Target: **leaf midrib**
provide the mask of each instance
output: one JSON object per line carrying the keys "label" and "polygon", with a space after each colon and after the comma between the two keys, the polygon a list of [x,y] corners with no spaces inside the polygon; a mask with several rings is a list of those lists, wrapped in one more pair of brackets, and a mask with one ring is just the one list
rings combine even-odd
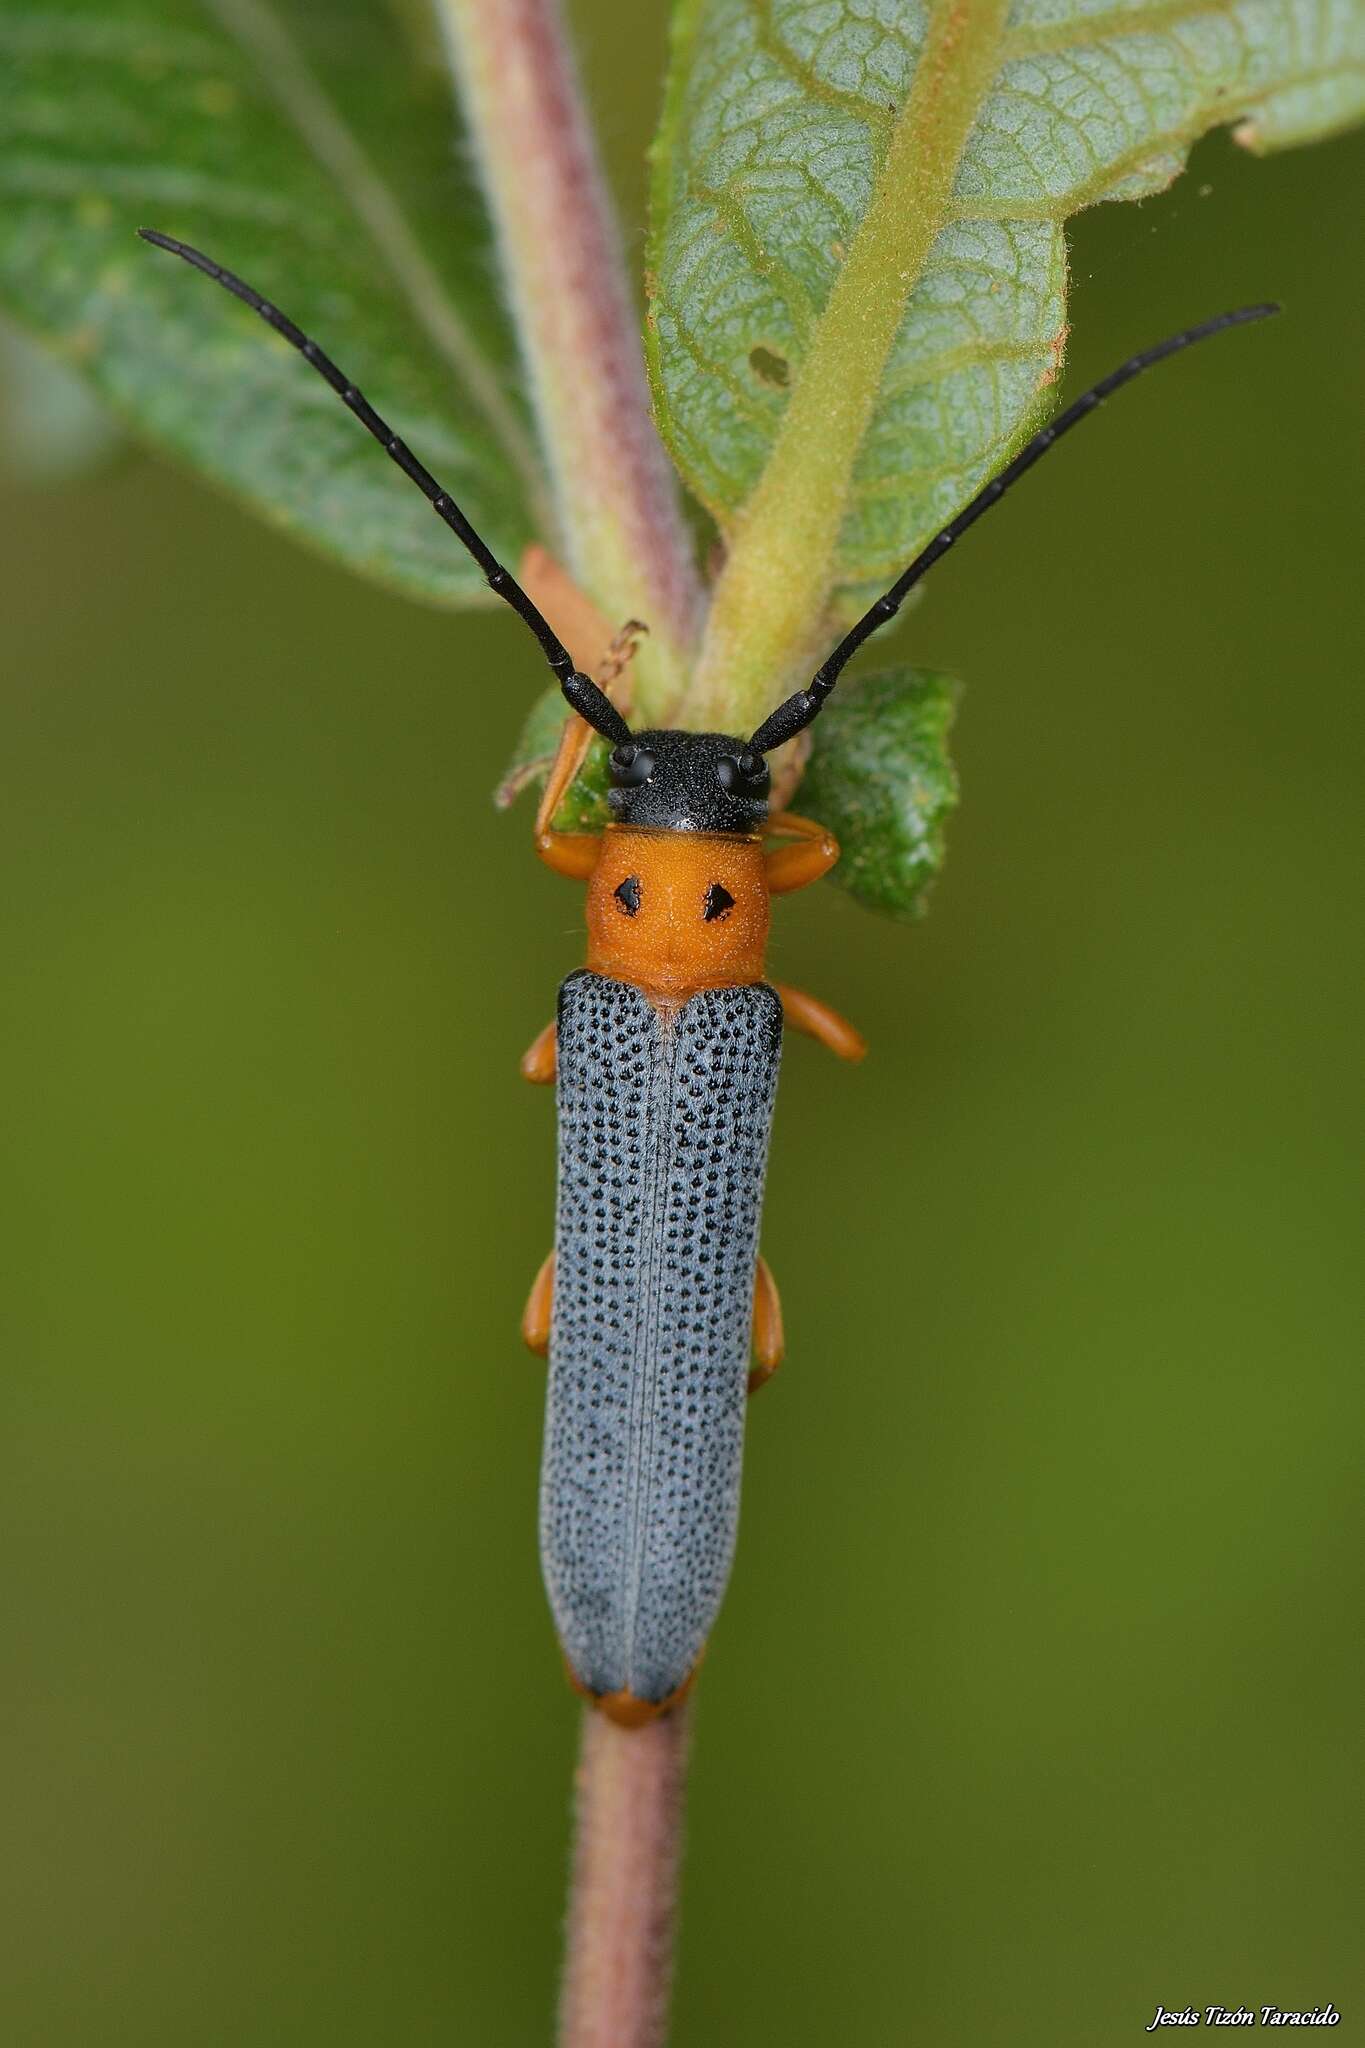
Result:
{"label": "leaf midrib", "polygon": [[757,722],[786,683],[793,663],[810,650],[824,613],[854,466],[906,306],[947,218],[953,185],[966,144],[1000,67],[1009,0],[937,0],[903,111],[895,124],[869,203],[809,343],[762,476],[734,524],[728,563],[718,583],[701,661],[686,707],[687,720],[704,726],[721,716],[745,725]]}

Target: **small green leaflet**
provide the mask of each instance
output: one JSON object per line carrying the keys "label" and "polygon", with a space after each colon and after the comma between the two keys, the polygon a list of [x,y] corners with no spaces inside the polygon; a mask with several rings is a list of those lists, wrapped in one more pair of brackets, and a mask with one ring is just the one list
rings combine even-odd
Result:
{"label": "small green leaflet", "polygon": [[462,163],[448,79],[404,38],[399,17],[365,0],[331,0],[320,10],[299,0],[9,0],[0,16],[0,64],[7,77],[5,146],[0,156],[0,297],[22,324],[83,370],[118,414],[285,528],[384,582],[438,603],[487,597],[477,567],[289,346],[206,280],[134,238],[144,224],[197,244],[281,304],[347,371],[466,508],[497,552],[514,560],[535,529],[539,471],[526,414],[506,375],[517,351],[497,301],[484,212]]}
{"label": "small green leaflet", "polygon": [[[1365,111],[1365,11],[1356,0],[1014,0],[960,0],[956,17],[915,0],[680,0],[664,120],[655,151],[648,343],[659,423],[684,474],[723,530],[730,532],[766,465],[803,363],[818,342],[830,290],[864,224],[921,205],[937,177],[941,190],[922,267],[900,287],[909,294],[841,505],[837,582],[883,583],[999,468],[1042,408],[1066,339],[1064,219],[1096,200],[1138,198],[1170,184],[1199,135],[1230,121],[1247,147],[1266,151],[1341,129]],[[946,23],[954,38],[940,47],[954,80],[937,99],[932,81],[907,113],[922,47]],[[886,188],[899,122],[920,122],[914,186]]]}
{"label": "small green leaflet", "polygon": [[831,877],[865,906],[904,920],[924,915],[927,890],[941,869],[945,852],[945,826],[958,798],[958,781],[948,750],[948,738],[961,686],[936,672],[898,668],[845,680],[829,701],[814,730],[814,748],[794,805],[821,820],[841,842],[841,858]]}
{"label": "small green leaflet", "polygon": [[[493,797],[499,808],[507,808],[526,788],[543,786],[564,730],[567,712],[564,699],[557,685],[552,685],[537,698],[526,717],[507,770]],[[609,750],[604,739],[593,738],[580,771],[569,786],[552,823],[559,832],[598,832],[611,820],[606,794],[609,784],[607,760]]]}

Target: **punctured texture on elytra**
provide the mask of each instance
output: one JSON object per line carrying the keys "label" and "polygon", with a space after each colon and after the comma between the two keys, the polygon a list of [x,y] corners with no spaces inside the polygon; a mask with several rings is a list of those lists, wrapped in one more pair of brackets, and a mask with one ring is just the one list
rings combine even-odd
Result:
{"label": "punctured texture on elytra", "polygon": [[558,1037],[559,1192],[541,1511],[542,1564],[560,1638],[575,1676],[593,1694],[626,1691],[649,1702],[664,1700],[687,1679],[719,1609],[731,1567],[737,1527],[753,1287],[762,1196],[782,1029],[781,1000],[766,984],[703,991],[673,1013],[657,1011],[636,988],[584,971],[569,977],[560,992]]}

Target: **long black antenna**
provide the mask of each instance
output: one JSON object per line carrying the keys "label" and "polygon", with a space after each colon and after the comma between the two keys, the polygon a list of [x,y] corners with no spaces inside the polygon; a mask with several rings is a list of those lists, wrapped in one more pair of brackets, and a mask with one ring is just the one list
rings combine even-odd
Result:
{"label": "long black antenna", "polygon": [[846,664],[866,639],[895,615],[909,592],[960,536],[1060,439],[1115,391],[1158,362],[1224,330],[1268,317],[1281,309],[1272,302],[1222,313],[1140,352],[1085,393],[1027,443],[1018,455],[924,548],[888,591],[860,618],[817,671],[808,688],[789,697],[761,724],[750,741],[751,749],[763,754],[795,736],[814,720]]}
{"label": "long black antenna", "polygon": [[623,717],[591,679],[575,669],[572,657],[531,599],[494,555],[451,498],[338,367],[289,318],[236,275],[215,263],[199,250],[147,227],[137,231],[144,240],[183,259],[253,309],[273,329],[280,334],[316,369],[409,479],[414,482],[481,568],[490,588],[510,605],[535,635],[568,703],[615,746],[629,742],[631,732]]}

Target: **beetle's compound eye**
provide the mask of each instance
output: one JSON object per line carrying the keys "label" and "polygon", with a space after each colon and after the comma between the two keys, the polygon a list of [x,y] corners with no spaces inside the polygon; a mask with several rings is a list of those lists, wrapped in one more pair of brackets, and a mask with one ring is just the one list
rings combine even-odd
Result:
{"label": "beetle's compound eye", "polygon": [[767,796],[770,785],[770,773],[765,759],[748,748],[738,755],[722,755],[716,766],[717,777],[725,791],[757,798]]}
{"label": "beetle's compound eye", "polygon": [[642,786],[652,776],[656,763],[654,754],[647,748],[640,747],[633,743],[624,743],[613,750],[609,757],[609,767],[613,783],[616,787],[627,788]]}
{"label": "beetle's compound eye", "polygon": [[613,891],[615,899],[623,912],[633,918],[639,911],[641,899],[641,886],[638,876],[628,876]]}
{"label": "beetle's compound eye", "polygon": [[704,920],[710,922],[722,917],[727,912],[734,907],[735,900],[731,893],[719,882],[713,882],[708,888],[704,903],[703,912]]}

